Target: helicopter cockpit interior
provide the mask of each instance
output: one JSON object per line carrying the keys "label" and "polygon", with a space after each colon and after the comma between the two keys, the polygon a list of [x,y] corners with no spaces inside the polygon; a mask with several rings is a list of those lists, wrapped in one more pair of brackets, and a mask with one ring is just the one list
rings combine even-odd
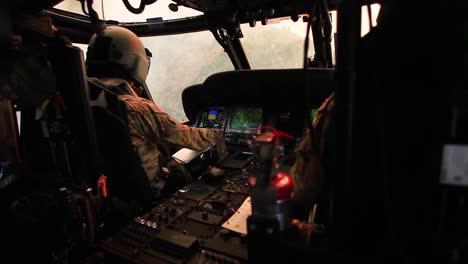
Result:
{"label": "helicopter cockpit interior", "polygon": [[[467,93],[457,46],[440,35],[460,36],[467,19],[454,13],[459,3],[434,5],[382,0],[343,1],[339,0],[120,0],[16,0],[0,10],[0,234],[3,249],[0,259],[17,263],[229,263],[294,262],[340,263],[344,261],[371,263],[406,263],[427,261],[458,264],[468,261],[467,209],[468,181]],[[176,167],[163,166],[164,192],[154,195],[130,136],[126,109],[116,94],[94,82],[86,60],[88,45],[93,34],[99,35],[106,26],[119,26],[136,33],[147,49],[149,73],[140,96],[153,103],[186,126],[222,130],[227,155],[223,160],[218,157],[216,145],[202,151],[181,148],[169,150]]]}

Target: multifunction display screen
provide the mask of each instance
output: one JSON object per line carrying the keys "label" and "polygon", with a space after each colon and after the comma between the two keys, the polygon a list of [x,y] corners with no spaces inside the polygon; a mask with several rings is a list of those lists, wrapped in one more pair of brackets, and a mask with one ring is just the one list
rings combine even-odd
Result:
{"label": "multifunction display screen", "polygon": [[232,110],[232,114],[228,126],[227,131],[236,133],[243,133],[254,134],[260,126],[262,122],[262,108],[249,107],[251,108],[236,108]]}
{"label": "multifunction display screen", "polygon": [[202,113],[197,126],[201,128],[216,128],[220,129],[224,127],[224,123],[226,118],[226,115],[224,109],[220,108],[214,108],[206,111]]}

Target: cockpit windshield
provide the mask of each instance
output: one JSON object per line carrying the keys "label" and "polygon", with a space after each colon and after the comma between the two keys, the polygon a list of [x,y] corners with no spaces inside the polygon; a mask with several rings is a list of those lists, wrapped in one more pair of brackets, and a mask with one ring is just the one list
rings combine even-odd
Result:
{"label": "cockpit windshield", "polygon": [[[193,33],[141,38],[143,42],[153,55],[152,63],[147,82],[150,91],[157,104],[167,112],[179,120],[184,120],[186,116],[183,109],[181,97],[182,90],[191,85],[201,83],[210,75],[219,72],[235,69],[228,56],[209,31],[202,31]],[[263,25],[259,22],[252,28],[248,23],[241,26],[243,37],[240,39],[252,69],[275,69],[298,68],[303,67],[304,40],[306,32],[307,24],[302,18],[295,22],[288,17],[270,20],[267,25]],[[160,17],[164,20],[178,19],[204,14],[196,10],[180,6],[177,12],[170,11],[168,5],[175,2],[168,0],[159,0],[153,4],[146,6],[142,14],[134,14],[127,10],[122,1],[106,0],[94,1],[93,6],[101,19],[117,21],[123,23],[144,22],[148,19]],[[56,8],[76,13],[83,14],[79,1],[64,1],[54,7]],[[333,36],[337,30],[337,23],[336,11],[330,11],[332,26],[332,41],[331,45],[333,64],[335,63],[334,40]],[[362,8],[361,35],[365,35],[370,29],[366,6]],[[372,4],[372,24],[376,24],[375,20],[380,8],[380,4]],[[314,51],[312,37],[311,38],[309,51],[307,57],[314,59]],[[135,7],[139,6],[140,0],[128,2]],[[86,53],[86,45],[77,44]]]}
{"label": "cockpit windshield", "polygon": [[[242,32],[244,36],[241,40],[247,56],[253,69],[271,69],[300,68],[302,67],[304,52],[303,45],[307,27],[307,23],[300,19],[295,22],[288,18],[274,21],[270,21],[268,25],[264,26],[259,23],[253,28],[248,24],[241,24]],[[373,27],[377,25],[376,19],[380,9],[380,4],[371,4],[371,15],[369,20],[368,7],[362,6],[361,29],[361,37],[369,32],[371,27],[370,22]],[[335,38],[333,37],[337,31],[337,11],[331,11],[330,16],[332,24],[332,36],[331,43],[333,64],[335,64]],[[310,41],[310,48],[307,56],[314,59],[314,52],[313,41]]]}

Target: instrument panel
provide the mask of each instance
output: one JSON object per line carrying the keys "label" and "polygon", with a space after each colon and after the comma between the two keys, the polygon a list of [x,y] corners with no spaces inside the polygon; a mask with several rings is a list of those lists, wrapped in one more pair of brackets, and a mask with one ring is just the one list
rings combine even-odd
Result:
{"label": "instrument panel", "polygon": [[[205,108],[197,114],[197,119],[193,125],[202,128],[215,128],[224,130],[226,144],[233,146],[237,145],[243,147],[248,145],[249,141],[253,139],[256,135],[260,134],[262,126],[266,126],[275,127],[276,129],[292,135],[294,139],[286,143],[289,147],[293,147],[296,142],[302,137],[306,128],[310,126],[311,116],[307,114],[301,109],[294,109],[287,111],[283,111],[276,109],[267,109],[256,105],[238,106],[216,106]],[[270,121],[273,121],[273,126]]]}
{"label": "instrument panel", "polygon": [[212,128],[223,129],[225,132],[225,139],[227,144],[238,145],[247,145],[248,140],[252,140],[253,136],[259,134],[262,123],[263,115],[263,111],[261,107],[253,106],[240,106],[236,107],[214,107],[206,109],[199,114],[195,126],[202,128]]}

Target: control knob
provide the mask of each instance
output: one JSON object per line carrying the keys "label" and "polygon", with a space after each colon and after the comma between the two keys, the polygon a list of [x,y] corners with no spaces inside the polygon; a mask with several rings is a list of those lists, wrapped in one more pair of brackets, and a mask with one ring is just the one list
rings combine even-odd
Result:
{"label": "control knob", "polygon": [[202,218],[203,220],[207,220],[208,218],[208,213],[204,211],[203,213],[202,211]]}

